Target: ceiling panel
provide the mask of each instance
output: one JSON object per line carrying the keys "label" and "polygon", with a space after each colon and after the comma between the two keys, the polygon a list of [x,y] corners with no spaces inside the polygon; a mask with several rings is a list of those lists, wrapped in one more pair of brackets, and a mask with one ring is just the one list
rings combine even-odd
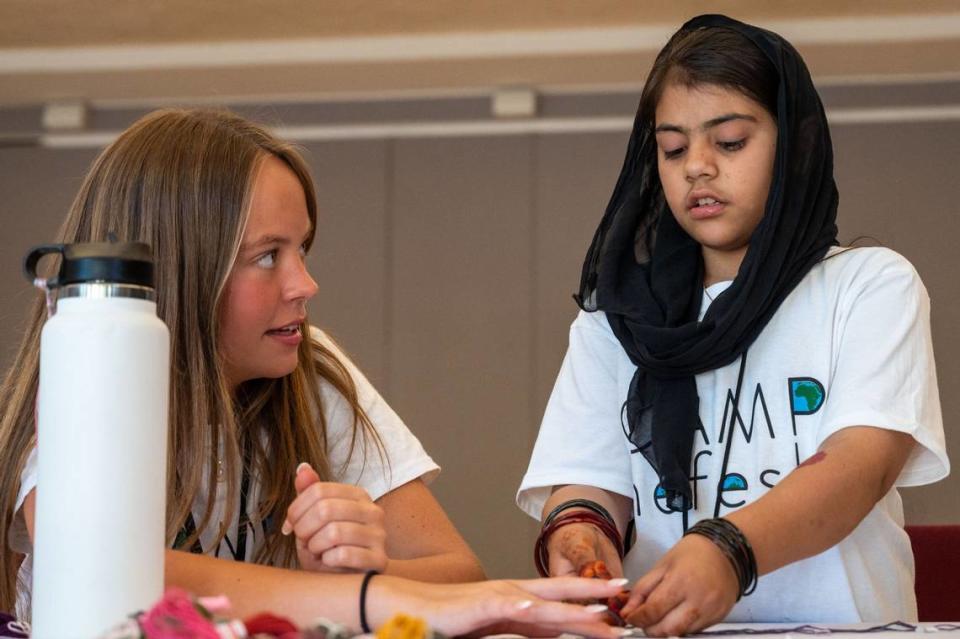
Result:
{"label": "ceiling panel", "polygon": [[701,0],[369,0],[290,0],[274,2],[251,0],[147,0],[132,2],[128,0],[5,0],[0,3],[0,47],[47,47],[293,38],[337,37],[450,32],[573,28],[654,23],[677,24],[688,17],[706,12],[726,13],[748,20],[769,20],[817,17],[939,13],[958,10],[957,0],[781,0],[724,0],[708,2]]}
{"label": "ceiling panel", "polygon": [[320,1],[186,0],[5,0],[0,3],[0,105],[35,104],[52,101],[130,101],[149,104],[172,102],[319,98],[344,95],[389,96],[405,93],[464,93],[519,85],[541,90],[640,85],[658,48],[681,22],[707,8],[781,30],[800,48],[817,80],[859,81],[893,77],[960,78],[960,0],[733,0],[710,2],[690,0],[335,0]]}

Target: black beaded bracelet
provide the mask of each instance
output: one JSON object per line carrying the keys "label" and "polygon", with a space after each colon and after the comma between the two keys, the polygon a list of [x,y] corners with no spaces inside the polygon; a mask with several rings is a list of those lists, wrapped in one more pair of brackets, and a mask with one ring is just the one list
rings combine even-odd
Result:
{"label": "black beaded bracelet", "polygon": [[372,577],[380,573],[375,570],[368,570],[364,575],[361,583],[359,597],[359,619],[361,628],[364,634],[371,634],[371,629],[368,625],[366,614],[366,598],[368,587]]}
{"label": "black beaded bracelet", "polygon": [[758,577],[758,569],[753,551],[749,542],[737,526],[728,520],[721,518],[701,520],[685,532],[684,536],[691,534],[698,534],[711,540],[729,560],[735,572],[738,582],[738,592],[737,601],[753,592],[756,588]]}

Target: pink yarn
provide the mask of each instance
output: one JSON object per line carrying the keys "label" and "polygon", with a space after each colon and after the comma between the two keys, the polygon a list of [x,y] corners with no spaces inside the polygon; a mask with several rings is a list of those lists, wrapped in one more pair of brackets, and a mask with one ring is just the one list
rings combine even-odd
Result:
{"label": "pink yarn", "polygon": [[140,621],[141,627],[147,639],[219,639],[219,635],[213,622],[200,611],[185,591],[175,588],[170,588],[165,593],[161,600],[142,616]]}

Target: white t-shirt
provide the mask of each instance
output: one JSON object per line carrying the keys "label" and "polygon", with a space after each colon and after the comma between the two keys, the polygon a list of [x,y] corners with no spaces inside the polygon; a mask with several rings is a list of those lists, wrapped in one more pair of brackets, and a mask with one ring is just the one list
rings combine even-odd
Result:
{"label": "white t-shirt", "polygon": [[[690,479],[694,503],[687,524],[713,517],[719,501],[719,517],[759,498],[801,462],[811,456],[830,435],[847,426],[870,425],[911,434],[917,443],[895,485],[912,486],[934,482],[949,474],[930,333],[928,295],[913,267],[903,257],[887,249],[831,250],[831,256],[815,266],[784,302],[747,352],[739,409],[723,490],[717,491],[727,440],[741,360],[696,376],[702,430],[696,432]],[[636,369],[613,333],[603,313],[580,313],[570,328],[569,347],[545,413],[529,466],[516,498],[520,508],[538,519],[552,486],[566,484],[592,485],[632,499],[638,540],[625,560],[626,576],[635,579],[643,575],[683,534],[683,515],[666,511],[654,470],[627,438],[620,412]],[[912,552],[903,527],[902,500],[894,487],[847,538],[829,550],[761,577],[754,594],[741,599],[727,619],[739,622],[881,622],[916,619]],[[701,319],[711,301],[731,283],[712,285],[703,297]]]}
{"label": "white t-shirt", "polygon": [[[323,331],[311,326],[312,338],[332,350],[347,369],[356,385],[360,404],[366,412],[381,439],[387,464],[385,466],[374,443],[365,444],[359,436],[352,455],[349,455],[353,421],[353,414],[347,401],[326,381],[321,380],[320,387],[327,432],[329,466],[335,481],[355,485],[365,489],[373,500],[418,477],[429,484],[441,469],[427,454],[419,441],[354,364],[343,354]],[[24,466],[16,507],[17,513],[10,531],[11,549],[27,555],[19,573],[20,583],[30,584],[32,571],[31,543],[26,530],[21,506],[28,493],[37,485],[37,451],[35,447]],[[226,510],[226,482],[218,482],[212,524],[201,532],[200,541],[205,554],[226,558],[240,559],[235,552],[238,546],[238,518],[236,513],[224,539],[217,545],[213,544]],[[264,524],[248,524],[245,561],[251,560],[264,541]],[[208,495],[203,491],[194,499],[193,516],[198,525],[201,520]],[[248,499],[248,512],[253,512],[259,500],[259,485],[254,479]],[[19,618],[28,618],[27,610],[29,593],[21,592],[18,601]],[[289,474],[293,482],[293,468]]]}

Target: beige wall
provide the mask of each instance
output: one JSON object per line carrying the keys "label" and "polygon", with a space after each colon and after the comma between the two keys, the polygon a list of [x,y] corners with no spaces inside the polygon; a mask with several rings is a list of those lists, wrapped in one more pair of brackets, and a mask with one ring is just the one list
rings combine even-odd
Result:
{"label": "beige wall", "polygon": [[[316,175],[323,214],[311,265],[321,288],[310,309],[313,320],[332,331],[445,469],[432,488],[494,576],[532,574],[531,552],[536,524],[516,510],[512,498],[526,465],[542,411],[565,348],[567,327],[576,310],[570,296],[577,284],[581,260],[617,175],[628,132],[609,132],[403,138],[309,142],[305,148]],[[837,125],[833,127],[841,199],[840,228],[842,240],[868,234],[908,257],[921,273],[933,301],[933,327],[948,445],[955,461],[960,459],[960,344],[954,328],[960,323],[960,291],[954,275],[960,226],[953,202],[956,166],[960,166],[960,120]],[[0,365],[8,366],[24,304],[34,293],[20,275],[20,257],[30,245],[50,240],[95,149],[56,150],[24,146],[0,148],[0,317],[10,329],[0,340]],[[908,521],[960,523],[960,474],[934,486],[904,491]],[[825,102],[838,108],[887,104],[911,92],[920,104],[960,94],[960,84],[882,90],[875,87],[837,87],[824,89]],[[630,114],[634,96],[595,95],[542,105],[549,110]],[[470,105],[423,102],[418,109],[436,119],[454,118]],[[293,108],[280,107],[257,110],[288,121],[306,116]],[[102,114],[100,119],[116,129],[134,114]],[[379,104],[377,117],[389,119],[390,105]]]}

